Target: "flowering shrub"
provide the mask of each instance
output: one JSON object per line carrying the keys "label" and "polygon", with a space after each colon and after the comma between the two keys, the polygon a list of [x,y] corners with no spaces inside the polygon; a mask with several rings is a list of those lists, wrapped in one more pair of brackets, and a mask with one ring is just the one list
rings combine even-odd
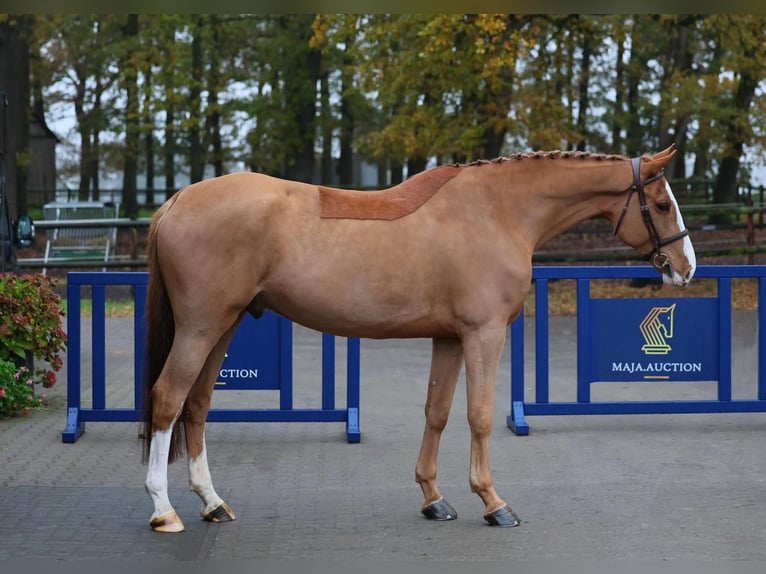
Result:
{"label": "flowering shrub", "polygon": [[41,368],[34,376],[25,366],[17,367],[12,361],[0,360],[0,418],[18,415],[26,416],[30,409],[38,407],[46,400],[45,393],[40,399],[34,394],[34,384],[45,383],[46,372]]}
{"label": "flowering shrub", "polygon": [[[14,412],[23,412],[23,391],[31,392],[34,401],[34,384],[41,384],[48,389],[56,383],[56,373],[64,364],[59,352],[65,349],[67,337],[62,328],[60,298],[54,291],[49,278],[41,274],[30,274],[19,276],[12,273],[2,273],[0,277],[0,360],[3,364],[0,376],[0,414],[10,414]],[[33,368],[35,358],[45,362],[50,368]],[[6,401],[9,405],[17,404],[17,408],[5,412]],[[6,400],[12,392],[14,396],[10,402]],[[21,380],[24,384],[15,384]]]}

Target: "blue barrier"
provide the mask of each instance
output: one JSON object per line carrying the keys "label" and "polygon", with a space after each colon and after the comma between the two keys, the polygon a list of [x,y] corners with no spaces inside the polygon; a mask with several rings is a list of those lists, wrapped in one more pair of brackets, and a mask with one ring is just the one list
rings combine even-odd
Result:
{"label": "blue barrier", "polygon": [[[534,267],[533,272],[535,299],[535,400],[525,398],[524,314],[511,324],[511,374],[510,411],[506,425],[518,435],[529,434],[526,416],[547,415],[720,413],[766,412],[766,336],[759,336],[766,324],[766,279],[766,266],[699,266],[694,279],[714,278],[718,282],[717,297],[645,299],[595,299],[590,297],[590,281],[596,279],[636,279],[657,278],[656,272],[650,267]],[[551,402],[549,391],[549,280],[574,279],[577,283],[577,402]],[[757,400],[732,400],[731,359],[732,341],[731,278],[755,278],[758,282]],[[593,382],[632,381],[717,381],[717,400],[640,401],[612,402],[591,401],[590,386]],[[672,334],[679,329],[692,335],[687,341]]]}
{"label": "blue barrier", "polygon": [[[111,422],[142,421],[143,389],[142,377],[146,328],[144,320],[148,272],[72,272],[67,274],[67,327],[68,339],[67,362],[67,423],[62,435],[62,442],[73,443],[81,436],[88,421]],[[292,363],[292,322],[268,313],[262,326],[252,327],[259,322],[246,317],[229,348],[250,336],[257,335],[270,341],[263,355],[250,352],[251,359],[261,357],[263,362],[255,375],[255,384],[238,382],[231,378],[219,381],[216,387],[226,385],[230,388],[270,389],[279,391],[279,408],[263,409],[210,409],[208,422],[345,422],[347,442],[360,442],[359,413],[360,341],[354,338],[347,339],[347,387],[345,408],[335,408],[335,336],[322,334],[321,408],[293,408]],[[134,408],[108,408],[106,398],[106,289],[108,285],[130,286],[133,290],[134,312]],[[90,287],[92,304],[92,396],[90,409],[83,407],[81,393],[81,308],[83,287]],[[231,368],[222,369],[221,375],[230,375],[243,370],[234,364]]]}

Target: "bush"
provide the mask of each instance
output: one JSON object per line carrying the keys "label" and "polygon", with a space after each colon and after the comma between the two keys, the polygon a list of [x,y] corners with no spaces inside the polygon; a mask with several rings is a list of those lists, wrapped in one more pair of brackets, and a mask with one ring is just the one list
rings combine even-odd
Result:
{"label": "bush", "polygon": [[[0,397],[1,413],[13,388],[13,401],[7,404],[16,404],[19,412],[23,411],[21,399],[25,399],[24,392],[31,392],[34,399],[34,384],[41,384],[48,389],[56,383],[56,373],[64,365],[60,354],[66,347],[67,338],[62,328],[60,298],[55,292],[49,278],[41,274],[30,274],[19,276],[12,273],[2,273],[0,277],[0,362],[0,386],[5,390],[5,397]],[[34,368],[35,359],[46,362],[48,368]]]}

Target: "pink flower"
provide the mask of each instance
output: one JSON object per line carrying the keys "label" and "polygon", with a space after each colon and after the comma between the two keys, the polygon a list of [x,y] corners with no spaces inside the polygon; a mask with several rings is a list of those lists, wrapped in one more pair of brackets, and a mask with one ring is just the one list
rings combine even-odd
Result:
{"label": "pink flower", "polygon": [[17,372],[14,374],[14,378],[18,380],[19,378],[20,380],[20,372]]}
{"label": "pink flower", "polygon": [[5,388],[1,387],[0,388],[0,398],[4,398],[6,396],[6,392]]}

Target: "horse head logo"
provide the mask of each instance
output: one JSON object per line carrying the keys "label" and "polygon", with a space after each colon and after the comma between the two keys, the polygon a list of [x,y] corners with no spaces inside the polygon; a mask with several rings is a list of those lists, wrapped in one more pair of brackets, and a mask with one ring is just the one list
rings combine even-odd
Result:
{"label": "horse head logo", "polygon": [[652,308],[640,324],[640,330],[646,343],[640,348],[646,355],[667,354],[671,351],[671,347],[666,340],[673,338],[673,318],[676,304],[675,303],[668,307],[656,307]]}

